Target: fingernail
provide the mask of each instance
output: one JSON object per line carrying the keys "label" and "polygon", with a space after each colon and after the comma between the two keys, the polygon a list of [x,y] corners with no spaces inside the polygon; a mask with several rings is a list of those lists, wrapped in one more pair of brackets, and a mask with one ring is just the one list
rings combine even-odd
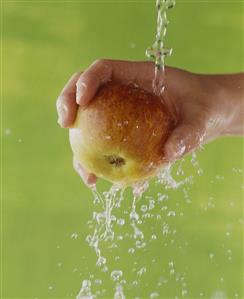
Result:
{"label": "fingernail", "polygon": [[63,127],[65,118],[66,118],[68,111],[68,110],[67,106],[61,103],[59,103],[57,104],[58,118],[58,124]]}
{"label": "fingernail", "polygon": [[87,87],[87,85],[83,82],[79,82],[79,85],[77,87],[76,100],[77,104],[80,104],[78,105],[82,104],[81,101],[81,99],[83,95],[84,94]]}
{"label": "fingernail", "polygon": [[86,184],[91,188],[95,186],[96,186],[96,176],[94,174],[90,173],[87,177],[87,179]]}

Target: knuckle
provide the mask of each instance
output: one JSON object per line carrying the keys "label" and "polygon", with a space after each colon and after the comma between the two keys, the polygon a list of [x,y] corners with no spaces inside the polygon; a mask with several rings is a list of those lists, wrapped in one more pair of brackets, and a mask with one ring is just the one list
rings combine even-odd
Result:
{"label": "knuckle", "polygon": [[94,61],[93,65],[95,65],[99,67],[102,66],[100,67],[108,65],[108,62],[110,62],[106,59],[98,59]]}
{"label": "knuckle", "polygon": [[75,96],[75,92],[69,91],[70,90],[65,90],[65,92],[64,90],[60,96],[60,102],[65,103],[71,98]]}
{"label": "knuckle", "polygon": [[82,71],[78,70],[80,71],[75,72],[72,77],[74,78],[82,74],[84,72]]}

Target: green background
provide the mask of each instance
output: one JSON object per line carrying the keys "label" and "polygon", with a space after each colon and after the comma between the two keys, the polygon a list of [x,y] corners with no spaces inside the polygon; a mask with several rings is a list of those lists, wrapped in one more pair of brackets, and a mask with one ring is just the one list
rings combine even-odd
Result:
{"label": "green background", "polygon": [[[3,86],[3,200],[1,217],[2,225],[2,293],[4,298],[75,298],[80,288],[83,279],[91,279],[93,292],[104,289],[103,294],[97,298],[113,298],[114,285],[108,273],[103,273],[95,265],[96,261],[95,254],[85,241],[85,236],[91,231],[86,222],[92,218],[93,205],[91,192],[81,181],[72,169],[70,150],[66,131],[58,128],[55,101],[60,91],[72,73],[85,68],[97,58],[105,58],[135,60],[145,60],[144,50],[153,43],[155,32],[155,1],[4,1],[2,6],[3,26],[2,30],[3,40],[2,82]],[[243,140],[239,138],[225,138],[211,143],[198,153],[198,162],[204,173],[199,177],[190,156],[183,162],[184,176],[174,175],[177,180],[190,175],[194,176],[193,184],[188,184],[176,190],[166,190],[161,186],[152,183],[150,189],[138,205],[147,204],[149,195],[155,198],[158,191],[169,196],[167,202],[168,210],[176,211],[176,217],[168,217],[166,212],[160,210],[162,204],[157,204],[152,213],[163,217],[159,222],[154,218],[146,220],[141,226],[148,242],[145,249],[138,249],[133,255],[128,252],[134,241],[128,237],[116,242],[119,248],[111,249],[103,243],[103,254],[107,257],[110,270],[122,269],[127,283],[124,289],[127,298],[149,298],[153,292],[158,292],[160,298],[244,298],[243,283]],[[167,45],[173,47],[173,56],[167,59],[167,64],[197,72],[218,73],[243,71],[243,1],[182,1],[178,0],[176,6],[169,14],[170,23],[167,36]],[[129,217],[124,211],[130,211],[131,195],[129,190],[120,210],[115,215]],[[115,227],[116,234],[131,234],[132,229],[127,218],[127,224],[122,228]],[[135,286],[136,273],[143,265],[148,269]],[[162,235],[162,224],[167,222],[175,234]],[[169,264],[174,261],[175,275],[169,275]],[[99,181],[99,188],[105,190],[110,185]],[[95,278],[103,279],[102,286],[94,285]],[[148,241],[153,233],[159,237],[155,240]],[[74,232],[79,236],[75,240],[70,237]]]}

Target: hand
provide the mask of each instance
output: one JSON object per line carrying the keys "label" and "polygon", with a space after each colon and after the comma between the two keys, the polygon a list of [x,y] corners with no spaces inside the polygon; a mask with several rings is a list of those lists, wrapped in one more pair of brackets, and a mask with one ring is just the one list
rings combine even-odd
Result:
{"label": "hand", "polygon": [[[232,81],[241,86],[243,91],[243,75],[231,75],[227,76],[215,75],[201,75],[195,74],[179,69],[167,67],[165,71],[166,76],[165,89],[162,96],[166,104],[172,113],[175,120],[176,126],[166,142],[164,146],[164,153],[167,160],[172,161],[176,160],[211,140],[228,133],[231,128],[238,133],[240,128],[239,120],[236,120],[236,113],[232,103],[229,98],[238,98],[240,94],[233,96],[233,92],[230,92],[231,87],[227,88],[230,83],[228,78],[232,76],[240,76]],[[99,87],[108,81],[111,80],[124,84],[134,82],[142,88],[152,92],[152,83],[154,76],[154,64],[151,62],[137,62],[102,60],[98,60],[82,73],[80,72],[73,75],[62,91],[57,101],[57,109],[59,117],[58,122],[62,127],[71,127],[76,117],[78,106],[85,108],[92,99]],[[85,169],[74,160],[74,167],[86,184],[91,185],[96,184],[96,175],[88,173]],[[238,86],[232,86],[234,90]]]}

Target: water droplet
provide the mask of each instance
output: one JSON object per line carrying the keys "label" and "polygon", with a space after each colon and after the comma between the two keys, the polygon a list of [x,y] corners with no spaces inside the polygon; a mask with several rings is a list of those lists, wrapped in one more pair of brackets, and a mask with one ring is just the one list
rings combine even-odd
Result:
{"label": "water droplet", "polygon": [[168,199],[168,196],[164,194],[165,195],[161,195],[159,192],[158,197],[157,199],[159,203],[160,202],[164,201]]}
{"label": "water droplet", "polygon": [[224,176],[218,175],[215,176],[216,180],[220,180],[220,181],[224,180]]}
{"label": "water droplet", "polygon": [[118,284],[117,284],[114,296],[114,299],[125,299],[125,296],[123,292],[123,289],[122,285]]}
{"label": "water droplet", "polygon": [[147,210],[147,206],[146,205],[142,205],[140,208],[140,209],[144,214]]}
{"label": "water droplet", "polygon": [[90,280],[84,280],[82,283],[82,287],[86,288],[90,288],[91,287],[91,283]]}
{"label": "water droplet", "polygon": [[130,219],[136,221],[138,221],[139,217],[139,215],[135,212],[137,211],[132,211],[130,214]]}
{"label": "water droplet", "polygon": [[133,248],[129,248],[128,251],[128,253],[133,254],[135,251],[135,249]]}
{"label": "water droplet", "polygon": [[143,232],[136,227],[134,227],[134,238],[137,239],[143,239],[144,237],[144,236]]}
{"label": "water droplet", "polygon": [[170,232],[169,225],[165,223],[163,225],[163,235],[168,235]]}
{"label": "water droplet", "polygon": [[78,238],[78,234],[76,233],[72,233],[71,235],[71,239],[73,239],[73,240]]}
{"label": "water droplet", "polygon": [[5,131],[5,135],[10,135],[11,133],[11,129],[10,128],[6,128]]}
{"label": "water droplet", "polygon": [[144,192],[148,189],[149,185],[148,181],[143,181],[145,182],[140,182],[133,185],[133,194],[135,198],[140,198]]}
{"label": "water droplet", "polygon": [[170,275],[174,275],[175,272],[174,267],[174,263],[175,262],[171,261],[169,263],[169,269]]}
{"label": "water droplet", "polygon": [[135,245],[136,245],[137,248],[144,248],[146,245],[146,243],[141,241],[142,240],[137,240]]}
{"label": "water droplet", "polygon": [[130,42],[129,47],[132,49],[136,48],[136,44],[135,43],[131,43]]}
{"label": "water droplet", "polygon": [[108,271],[108,267],[106,266],[105,266],[100,270],[103,272],[107,272]]}
{"label": "water droplet", "polygon": [[95,279],[95,284],[100,285],[102,284],[102,280],[100,279]]}
{"label": "water droplet", "polygon": [[161,209],[163,211],[167,210],[169,208],[166,206],[162,206]]}
{"label": "water droplet", "polygon": [[197,171],[197,173],[200,177],[203,173],[203,171],[200,167]]}
{"label": "water droplet", "polygon": [[211,296],[211,299],[226,299],[227,297],[225,292],[221,290],[217,290],[214,292],[213,293]]}
{"label": "water droplet", "polygon": [[79,293],[76,298],[77,299],[94,299],[93,295],[92,297],[91,288],[91,281],[89,280],[83,280],[81,289]]}
{"label": "water droplet", "polygon": [[137,275],[140,276],[142,276],[145,272],[146,274],[147,268],[146,267],[143,267],[137,271]]}
{"label": "water droplet", "polygon": [[96,265],[100,267],[101,266],[105,265],[106,263],[106,258],[101,256],[100,256],[97,261],[96,264]]}
{"label": "water droplet", "polygon": [[125,224],[125,220],[123,218],[119,218],[118,220],[117,218],[117,223],[119,226],[123,226]]}
{"label": "water droplet", "polygon": [[182,292],[181,293],[183,297],[186,295],[187,295],[187,290],[186,289],[182,289]]}
{"label": "water droplet", "polygon": [[112,271],[110,276],[113,281],[119,281],[119,279],[123,276],[123,272],[120,270],[115,270],[113,271]]}
{"label": "water droplet", "polygon": [[155,201],[154,200],[150,200],[149,202],[149,206],[148,209],[151,210],[155,207]]}

